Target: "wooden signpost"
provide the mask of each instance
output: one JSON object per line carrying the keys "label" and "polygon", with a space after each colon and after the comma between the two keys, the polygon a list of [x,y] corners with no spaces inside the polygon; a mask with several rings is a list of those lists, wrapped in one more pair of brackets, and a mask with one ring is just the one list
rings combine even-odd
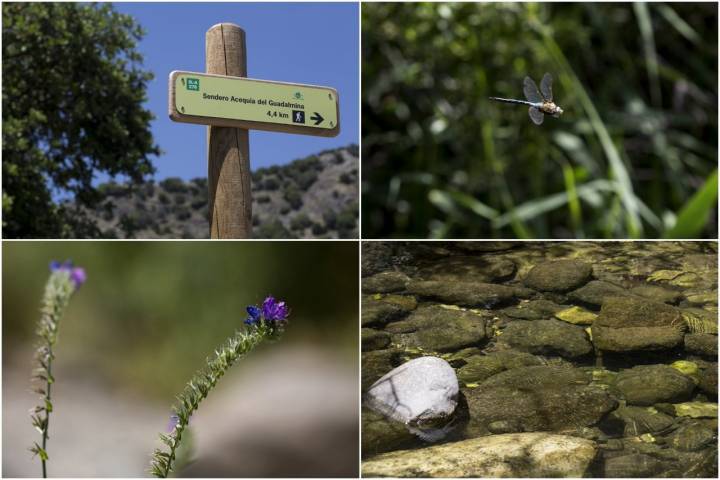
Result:
{"label": "wooden signpost", "polygon": [[333,88],[244,78],[247,74],[245,32],[235,24],[221,23],[210,28],[206,35],[206,73],[172,71],[169,80],[169,115],[172,121],[208,125],[208,174],[210,229],[211,238],[248,238],[251,232],[252,201],[250,175],[248,129],[333,137],[340,132],[338,93]]}

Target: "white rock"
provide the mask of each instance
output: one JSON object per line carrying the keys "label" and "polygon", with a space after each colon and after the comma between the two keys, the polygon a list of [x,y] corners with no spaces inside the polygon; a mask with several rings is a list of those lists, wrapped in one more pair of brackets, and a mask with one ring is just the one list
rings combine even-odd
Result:
{"label": "white rock", "polygon": [[362,463],[362,477],[544,477],[582,477],[595,456],[596,449],[594,441],[569,436],[540,432],[493,435],[420,449],[397,451],[376,456]]}
{"label": "white rock", "polygon": [[451,428],[451,419],[457,405],[459,386],[455,372],[448,362],[440,358],[428,356],[409,361],[387,373],[369,388],[366,398],[367,406],[393,420],[406,424],[411,431],[427,441],[436,441],[445,436]]}

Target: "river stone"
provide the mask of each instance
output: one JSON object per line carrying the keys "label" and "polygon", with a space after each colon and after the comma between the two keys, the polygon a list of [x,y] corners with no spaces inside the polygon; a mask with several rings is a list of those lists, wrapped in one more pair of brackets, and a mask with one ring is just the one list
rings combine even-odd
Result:
{"label": "river stone", "polygon": [[617,402],[605,389],[590,385],[590,376],[578,369],[570,367],[544,366],[528,366],[505,371],[491,377],[476,388],[464,390],[470,414],[470,418],[465,432],[467,436],[488,435],[489,425],[498,421],[505,421],[517,426],[522,431],[556,431],[594,425],[608,412],[616,408]]}
{"label": "river stone", "polygon": [[508,250],[518,247],[518,242],[487,241],[462,241],[455,244],[458,249],[470,252],[495,252]]}
{"label": "river stone", "polygon": [[689,333],[684,336],[684,343],[686,351],[694,354],[716,358],[718,355],[718,338],[716,335],[699,333],[697,334]]}
{"label": "river stone", "polygon": [[692,423],[681,427],[675,431],[671,438],[670,443],[674,448],[685,451],[696,451],[711,443],[715,438],[715,432],[699,423]]}
{"label": "river stone", "polygon": [[592,351],[592,346],[583,328],[554,319],[548,320],[527,321],[519,320],[510,322],[499,337],[499,343],[508,345],[514,349],[540,355],[559,355],[564,357],[573,358],[588,354]]}
{"label": "river stone", "polygon": [[420,348],[427,351],[442,352],[452,351],[467,347],[473,346],[486,339],[485,318],[473,312],[447,308],[439,305],[421,306],[405,319],[388,325],[385,330],[393,335],[393,342],[404,347]]}
{"label": "river stone", "polygon": [[576,289],[587,283],[592,274],[592,266],[577,260],[556,260],[537,264],[528,273],[524,281],[525,285],[535,290],[547,292],[565,292]]}
{"label": "river stone", "polygon": [[649,455],[639,453],[612,457],[606,459],[603,465],[604,477],[613,478],[640,478],[655,477],[657,473],[663,470],[663,462]]}
{"label": "river stone", "polygon": [[701,368],[698,376],[699,378],[699,382],[698,387],[706,394],[713,398],[718,398],[718,366],[716,362],[711,362],[707,368]]}
{"label": "river stone", "polygon": [[635,405],[648,406],[657,403],[668,402],[672,403],[688,399],[694,389],[695,384],[691,378],[681,373],[674,368],[664,365],[640,365],[619,373],[615,379],[614,386],[624,397],[629,405]]}
{"label": "river stone", "polygon": [[392,267],[393,263],[393,248],[395,244],[392,242],[361,242],[361,269],[363,277],[369,276],[375,274]]}
{"label": "river stone", "polygon": [[482,382],[494,375],[509,369],[542,364],[541,360],[537,357],[528,353],[511,351],[500,351],[481,356],[479,355],[469,357],[464,360],[468,362],[457,371],[458,379],[465,383],[477,383]]}
{"label": "river stone", "polygon": [[408,276],[401,272],[397,271],[385,271],[362,279],[362,289],[364,293],[389,293],[401,291],[405,289],[405,286],[410,279]]}
{"label": "river stone", "polygon": [[638,436],[647,433],[655,433],[665,429],[672,425],[674,421],[673,417],[658,411],[651,407],[647,408],[632,406],[625,406],[617,409],[609,414],[608,421],[617,420],[624,424],[623,433],[625,437]]}
{"label": "river stone", "polygon": [[569,293],[568,297],[575,302],[593,307],[598,308],[602,305],[606,298],[618,296],[627,296],[631,295],[623,288],[613,284],[604,281],[594,280],[582,287]]}
{"label": "river stone", "polygon": [[538,300],[524,301],[514,306],[503,309],[501,312],[508,317],[516,319],[529,320],[547,319],[553,317],[557,312],[562,311],[565,307],[547,300],[540,299]]}
{"label": "river stone", "polygon": [[375,350],[380,350],[386,348],[390,343],[390,335],[385,332],[369,328],[361,328],[361,338],[362,350],[363,352]]}
{"label": "river stone", "polygon": [[478,256],[455,256],[442,259],[422,268],[419,272],[419,276],[425,280],[453,282],[461,281],[486,282],[490,283],[508,281],[514,277],[516,270],[516,266],[512,261],[496,257]]}
{"label": "river stone", "polygon": [[681,300],[683,296],[681,292],[665,288],[657,285],[646,284],[644,285],[640,285],[635,287],[630,290],[631,293],[649,300],[656,301],[661,303],[676,304]]}
{"label": "river stone", "polygon": [[428,356],[411,360],[394,369],[382,377],[369,388],[365,397],[365,402],[368,407],[384,415],[388,418],[406,425],[411,432],[428,441],[438,440],[448,432],[444,427],[449,426],[457,405],[459,387],[454,369],[442,358]]}
{"label": "river stone", "polygon": [[365,295],[362,297],[361,320],[362,327],[375,326],[383,326],[389,322],[403,316],[414,309],[416,305],[416,300],[412,297],[405,297],[394,295],[389,295],[385,296],[378,294],[374,295]]}
{"label": "river stone", "polygon": [[386,350],[379,350],[363,352],[361,356],[361,378],[362,376],[361,387],[364,392],[368,388],[381,377],[399,363],[400,355],[403,351],[396,349],[388,349]]}
{"label": "river stone", "polygon": [[438,300],[446,303],[464,306],[491,308],[495,306],[511,302],[514,297],[514,289],[506,286],[479,282],[454,282],[432,281],[415,281],[410,282],[407,289],[411,293],[427,298]]}
{"label": "river stone", "polygon": [[686,326],[679,311],[675,308],[665,304],[632,297],[611,297],[606,299],[602,306],[600,314],[591,327],[593,342],[598,349],[606,351],[658,350],[670,348],[682,343]]}
{"label": "river stone", "polygon": [[398,422],[388,420],[383,415],[368,408],[362,408],[362,451],[363,456],[373,455],[379,453],[395,450],[402,448],[408,448],[418,441],[416,436],[408,431],[404,425]]}
{"label": "river stone", "polygon": [[571,477],[583,477],[595,456],[596,446],[594,442],[570,436],[545,433],[511,433],[470,439],[417,450],[405,450],[383,454],[362,463],[362,477],[368,477]]}

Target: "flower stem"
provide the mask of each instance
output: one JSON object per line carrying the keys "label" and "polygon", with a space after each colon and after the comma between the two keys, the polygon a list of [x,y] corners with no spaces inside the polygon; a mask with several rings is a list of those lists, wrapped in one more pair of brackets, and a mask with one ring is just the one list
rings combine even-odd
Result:
{"label": "flower stem", "polygon": [[177,450],[183,438],[183,434],[189,423],[190,418],[212,389],[216,386],[217,382],[238,359],[251,351],[266,339],[276,338],[281,331],[263,322],[257,325],[253,325],[244,331],[238,331],[226,341],[220,349],[216,350],[214,356],[207,359],[205,367],[196,373],[186,385],[182,393],[177,398],[179,402],[172,406],[178,421],[169,435],[160,434],[160,440],[167,446],[167,451],[156,449],[152,456],[151,473],[156,477],[165,478],[172,472]]}
{"label": "flower stem", "polygon": [[40,457],[42,469],[43,478],[47,478],[47,464],[49,457],[47,452],[49,435],[49,420],[53,407],[51,395],[51,389],[54,379],[52,372],[52,363],[54,359],[53,347],[57,340],[59,322],[73,294],[84,280],[84,271],[79,268],[72,269],[71,264],[67,263],[62,266],[51,265],[51,274],[46,285],[42,301],[40,321],[37,326],[36,333],[39,339],[38,346],[35,353],[35,365],[32,380],[41,383],[34,391],[41,396],[41,404],[35,407],[31,412],[32,424],[42,436],[41,444],[34,442],[29,450]]}

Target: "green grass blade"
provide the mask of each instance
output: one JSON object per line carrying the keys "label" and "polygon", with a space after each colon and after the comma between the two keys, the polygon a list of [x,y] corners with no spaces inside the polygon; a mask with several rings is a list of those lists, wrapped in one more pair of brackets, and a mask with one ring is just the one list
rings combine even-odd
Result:
{"label": "green grass blade", "polygon": [[717,168],[708,178],[702,188],[695,193],[682,208],[677,215],[677,220],[674,227],[665,232],[664,238],[695,238],[700,234],[708,221],[710,214],[717,205],[718,188],[717,177]]}

